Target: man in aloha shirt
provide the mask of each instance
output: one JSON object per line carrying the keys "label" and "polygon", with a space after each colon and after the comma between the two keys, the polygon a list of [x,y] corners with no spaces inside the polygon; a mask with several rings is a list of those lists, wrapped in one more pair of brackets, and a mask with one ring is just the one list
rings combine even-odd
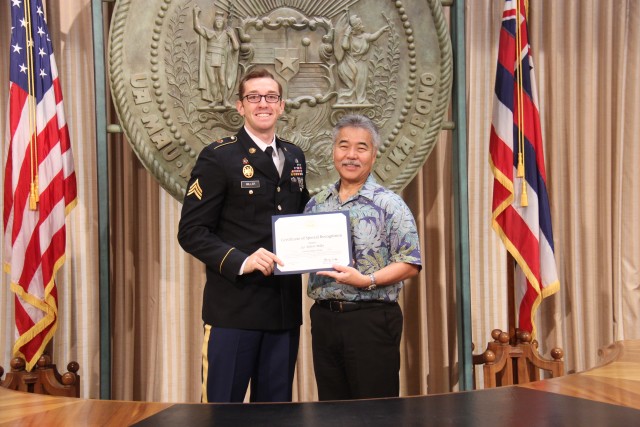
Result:
{"label": "man in aloha shirt", "polygon": [[334,270],[310,273],[307,295],[316,301],[310,311],[314,368],[320,400],[336,400],[399,396],[400,342],[403,325],[403,315],[397,301],[404,280],[418,274],[421,269],[421,257],[418,233],[413,215],[401,197],[377,183],[371,173],[380,143],[380,135],[372,121],[361,115],[347,115],[338,122],[333,131],[333,161],[340,178],[338,182],[314,196],[307,204],[305,213],[349,211],[353,244],[354,266],[333,265]]}

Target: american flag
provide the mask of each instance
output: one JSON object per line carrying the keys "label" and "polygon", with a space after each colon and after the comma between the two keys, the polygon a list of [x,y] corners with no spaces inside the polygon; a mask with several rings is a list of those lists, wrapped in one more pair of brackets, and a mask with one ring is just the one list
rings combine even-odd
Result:
{"label": "american flag", "polygon": [[9,134],[4,179],[4,270],[10,274],[11,288],[15,295],[16,340],[13,354],[25,357],[28,371],[34,366],[57,328],[57,293],[54,276],[64,261],[66,241],[65,218],[76,202],[76,180],[67,124],[64,116],[60,83],[41,0],[11,0],[12,20],[10,54]]}
{"label": "american flag", "polygon": [[544,163],[544,156],[537,96],[528,34],[526,0],[506,0],[504,8],[500,36],[492,124],[490,139],[490,162],[494,178],[492,213],[492,225],[517,263],[515,278],[516,304],[518,308],[518,328],[530,332],[535,336],[535,313],[542,299],[558,291],[560,286],[554,255],[554,245]]}

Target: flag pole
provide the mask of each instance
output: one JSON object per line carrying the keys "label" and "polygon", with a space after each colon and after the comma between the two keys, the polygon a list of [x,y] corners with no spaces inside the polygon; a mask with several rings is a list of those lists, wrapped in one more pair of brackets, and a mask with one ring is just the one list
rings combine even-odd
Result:
{"label": "flag pole", "polygon": [[[523,115],[523,94],[522,57],[520,53],[522,50],[522,39],[520,19],[521,14],[520,1],[516,1],[516,18],[515,22],[516,48],[516,67],[515,71],[516,77],[516,103],[518,113],[516,117],[518,139],[517,143],[518,151],[518,157],[516,177],[522,179],[522,191],[520,203],[522,207],[526,207],[528,204],[526,192],[526,183],[524,163],[524,149],[525,121]],[[515,266],[516,260],[508,249],[507,251],[507,284],[508,306],[508,327],[509,341],[511,345],[517,345],[516,328],[515,276]]]}
{"label": "flag pole", "polygon": [[516,317],[515,294],[515,260],[509,251],[506,252],[507,276],[507,287],[508,309],[508,327],[509,341],[511,345],[515,345],[517,343],[516,332]]}

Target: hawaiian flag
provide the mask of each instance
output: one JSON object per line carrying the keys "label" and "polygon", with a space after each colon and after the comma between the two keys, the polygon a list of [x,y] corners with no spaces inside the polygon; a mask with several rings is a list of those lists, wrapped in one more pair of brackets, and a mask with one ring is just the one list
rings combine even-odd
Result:
{"label": "hawaiian flag", "polygon": [[537,94],[534,78],[533,64],[528,36],[526,0],[506,0],[505,4],[500,35],[496,81],[490,142],[490,162],[494,178],[492,213],[492,225],[517,263],[515,278],[516,305],[518,309],[518,328],[530,332],[535,336],[535,313],[542,299],[558,291],[560,287],[554,255],[554,246],[547,187]]}
{"label": "hawaiian flag", "polygon": [[15,295],[16,340],[13,353],[25,358],[28,371],[34,366],[57,328],[57,292],[54,279],[57,271],[64,262],[66,241],[65,218],[76,202],[76,179],[67,125],[64,115],[60,83],[41,0],[11,0],[12,20],[10,54],[9,130],[4,181],[4,270],[10,274],[11,288]]}

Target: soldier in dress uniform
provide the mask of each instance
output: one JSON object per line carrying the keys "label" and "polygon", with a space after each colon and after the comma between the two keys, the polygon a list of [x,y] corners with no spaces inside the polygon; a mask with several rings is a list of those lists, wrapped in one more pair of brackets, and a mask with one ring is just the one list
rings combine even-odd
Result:
{"label": "soldier in dress uniform", "polygon": [[207,402],[242,402],[251,381],[251,402],[291,401],[293,375],[298,350],[299,334],[302,317],[301,275],[273,275],[275,263],[285,265],[272,251],[272,215],[295,214],[302,212],[309,197],[305,182],[306,166],[304,154],[300,148],[275,136],[276,122],[284,109],[281,86],[267,70],[257,69],[244,76],[239,84],[239,99],[235,106],[246,122],[236,135],[216,141],[203,149],[193,169],[184,201],[178,234],[179,244],[187,251],[206,265],[206,283],[204,291],[202,314],[204,325],[202,401]]}

